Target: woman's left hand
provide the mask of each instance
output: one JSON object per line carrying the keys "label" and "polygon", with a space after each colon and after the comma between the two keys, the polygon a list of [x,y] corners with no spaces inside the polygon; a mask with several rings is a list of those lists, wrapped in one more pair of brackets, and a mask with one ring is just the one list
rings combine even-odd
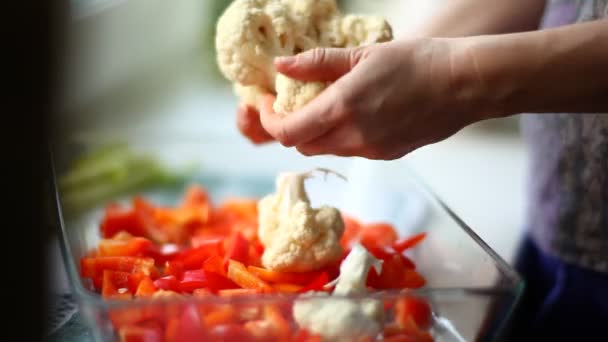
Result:
{"label": "woman's left hand", "polygon": [[285,146],[293,146],[304,155],[328,154],[342,156],[357,156],[373,159],[397,159],[418,148],[447,138],[469,124],[490,116],[482,106],[482,82],[475,70],[475,61],[470,58],[463,40],[419,38],[409,40],[393,41],[361,48],[345,49],[314,49],[292,57],[278,58],[275,62],[276,70],[289,77],[305,81],[324,81],[333,82],[318,96],[302,108],[285,116],[272,112],[273,96],[267,96],[261,103],[260,119],[265,130],[274,138]]}

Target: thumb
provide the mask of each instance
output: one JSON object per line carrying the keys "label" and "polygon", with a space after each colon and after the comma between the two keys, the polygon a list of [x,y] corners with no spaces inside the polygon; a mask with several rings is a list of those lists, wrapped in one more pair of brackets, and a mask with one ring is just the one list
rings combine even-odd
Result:
{"label": "thumb", "polygon": [[276,58],[274,62],[277,71],[291,78],[303,81],[318,81],[333,82],[348,72],[365,56],[366,52],[365,48],[316,48],[299,54],[294,56],[284,56]]}

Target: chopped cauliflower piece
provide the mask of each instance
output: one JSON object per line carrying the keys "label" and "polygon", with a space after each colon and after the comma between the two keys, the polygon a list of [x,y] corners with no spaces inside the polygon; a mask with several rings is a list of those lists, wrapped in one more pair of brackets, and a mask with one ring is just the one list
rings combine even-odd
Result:
{"label": "chopped cauliflower piece", "polygon": [[376,337],[382,330],[384,318],[384,312],[382,302],[376,299],[352,299],[344,297],[333,297],[363,294],[367,292],[365,284],[370,268],[374,267],[377,272],[381,271],[382,261],[377,259],[358,243],[352,249],[348,256],[341,264],[339,277],[328,285],[336,285],[332,297],[328,297],[323,293],[306,294],[309,298],[296,301],[293,308],[293,314],[296,321],[299,325],[322,337],[325,341],[351,341],[364,340],[370,337]]}
{"label": "chopped cauliflower piece", "polygon": [[[318,47],[353,47],[392,40],[392,28],[383,18],[376,16],[352,15],[343,15],[339,10],[335,0],[234,0],[227,8],[217,22],[215,43],[217,52],[217,61],[221,72],[229,80],[239,85],[235,87],[235,92],[243,102],[256,107],[255,95],[261,91],[277,95],[275,111],[285,114],[297,110],[317,95],[325,88],[325,84],[319,83],[309,85],[284,76],[284,80],[280,81],[274,67],[273,61],[276,56],[292,55]],[[241,88],[256,87],[252,89]]]}
{"label": "chopped cauliflower piece", "polygon": [[333,298],[328,296],[322,296],[313,298],[298,300],[294,305],[293,310],[293,314],[296,321],[301,327],[305,327],[309,331],[322,337],[323,341],[361,341],[366,340],[370,337],[375,338],[382,330],[383,312],[381,302],[374,299],[363,299],[357,300],[337,297]]}
{"label": "chopped cauliflower piece", "polygon": [[367,276],[373,266],[377,273],[380,275],[383,261],[376,258],[370,253],[359,243],[353,245],[348,255],[342,262],[340,266],[340,272],[338,278],[328,284],[327,287],[335,285],[334,294],[341,295],[361,294],[367,292],[366,284]]}
{"label": "chopped cauliflower piece", "polygon": [[318,208],[312,208],[304,186],[304,181],[312,176],[312,172],[299,173],[287,172],[279,174],[276,181],[276,193],[268,195],[261,199],[258,204],[259,225],[258,236],[265,248],[262,258],[262,263],[266,268],[279,271],[296,272],[305,272],[319,269],[340,259],[342,251],[339,241],[344,230],[344,225],[341,214],[336,208],[325,206]]}

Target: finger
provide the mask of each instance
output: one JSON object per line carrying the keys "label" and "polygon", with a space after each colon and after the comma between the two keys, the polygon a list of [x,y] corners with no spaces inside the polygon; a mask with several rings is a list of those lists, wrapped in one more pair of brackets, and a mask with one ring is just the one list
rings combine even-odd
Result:
{"label": "finger", "polygon": [[343,103],[340,93],[334,85],[330,85],[329,87],[299,110],[286,115],[278,114],[273,111],[272,106],[275,97],[267,96],[260,102],[260,117],[262,125],[267,132],[283,145],[289,147],[306,143],[322,135],[327,132],[339,123],[345,112]]}
{"label": "finger", "polygon": [[307,143],[296,146],[296,149],[301,153],[308,156],[315,155],[329,155],[344,156],[362,156],[365,152],[363,149],[363,137],[361,133],[356,130],[350,125],[341,125],[334,129],[333,129],[322,136]]}
{"label": "finger", "polygon": [[294,56],[286,56],[275,58],[275,66],[277,71],[289,77],[303,81],[322,81],[331,82],[336,80],[349,71],[361,60],[365,53],[365,49],[361,48],[317,48],[299,54]]}
{"label": "finger", "polygon": [[237,126],[240,132],[252,142],[255,144],[263,144],[274,140],[272,136],[265,131],[261,124],[259,112],[253,107],[249,105],[240,105],[237,110]]}

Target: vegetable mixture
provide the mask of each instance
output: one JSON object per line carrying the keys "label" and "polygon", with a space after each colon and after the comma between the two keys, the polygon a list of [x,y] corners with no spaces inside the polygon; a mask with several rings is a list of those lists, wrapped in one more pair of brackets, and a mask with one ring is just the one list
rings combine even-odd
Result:
{"label": "vegetable mixture", "polygon": [[[261,200],[240,198],[227,199],[221,203],[213,203],[205,189],[199,185],[192,185],[186,190],[180,203],[172,207],[157,205],[140,196],[132,198],[130,205],[108,204],[100,223],[101,239],[97,247],[81,260],[81,274],[105,300],[136,301],[144,299],[229,297],[233,299],[268,294],[278,297],[292,295],[305,299],[311,295],[313,300],[286,301],[280,304],[218,305],[184,306],[171,312],[171,306],[156,310],[133,307],[111,311],[110,317],[122,341],[180,341],[203,340],[234,341],[310,341],[339,340],[336,334],[349,333],[347,320],[360,316],[365,322],[357,321],[349,324],[363,326],[366,322],[387,341],[430,341],[431,309],[425,300],[405,295],[395,301],[363,303],[336,297],[334,309],[327,305],[315,307],[314,300],[329,298],[335,288],[334,295],[398,289],[416,289],[425,285],[425,280],[404,252],[424,240],[425,233],[399,240],[394,227],[385,223],[363,223],[334,209],[312,209],[303,190],[301,174],[283,174],[277,181],[277,192]],[[281,249],[290,250],[289,243],[273,241],[282,238],[278,232],[273,239],[261,239],[258,232],[259,210],[285,211],[276,217],[271,228],[287,230],[291,214],[292,224],[299,222],[300,235],[317,236],[321,241],[329,230],[340,246],[332,246],[333,253],[339,251],[338,258],[314,257],[315,239],[311,238],[305,250],[313,254],[293,259],[291,263],[274,263],[263,258],[269,247],[263,241],[281,245]],[[340,316],[341,326],[318,330],[323,315],[331,315],[331,311],[339,313],[353,312]],[[323,215],[317,214],[326,211],[337,212],[339,224],[333,219],[328,227],[322,227]],[[370,336],[345,335],[346,340],[373,340]],[[292,217],[303,212],[310,213],[309,221]],[[359,305],[368,306],[371,310],[358,309]],[[297,234],[287,237],[297,242]],[[331,329],[333,335],[323,335]],[[269,220],[270,211],[264,217]]]}

